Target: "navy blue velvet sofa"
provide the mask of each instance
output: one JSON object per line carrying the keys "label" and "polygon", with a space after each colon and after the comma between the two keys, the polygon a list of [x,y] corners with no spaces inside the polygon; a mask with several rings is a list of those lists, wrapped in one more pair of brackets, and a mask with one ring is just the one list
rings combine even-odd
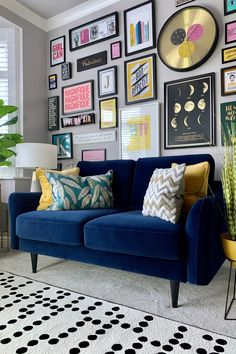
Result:
{"label": "navy blue velvet sofa", "polygon": [[114,209],[98,209],[63,211],[36,211],[41,193],[12,193],[9,198],[11,244],[12,248],[31,253],[32,269],[36,273],[38,254],[56,257],[126,270],[143,274],[170,279],[172,302],[172,306],[177,307],[180,282],[188,282],[201,285],[207,285],[219,269],[224,259],[219,237],[220,233],[225,231],[225,223],[215,199],[212,195],[197,201],[192,207],[187,218],[181,217],[177,225],[159,218],[143,216],[142,211],[143,199],[151,176],[155,168],[165,168],[170,167],[172,163],[185,163],[189,165],[205,161],[210,163],[209,185],[214,189],[214,160],[210,154],[173,156],[146,158],[141,158],[136,161],[130,160],[113,160],[97,162],[78,162],[81,176],[93,175],[106,173],[111,168],[114,172],[113,190],[114,198]]}

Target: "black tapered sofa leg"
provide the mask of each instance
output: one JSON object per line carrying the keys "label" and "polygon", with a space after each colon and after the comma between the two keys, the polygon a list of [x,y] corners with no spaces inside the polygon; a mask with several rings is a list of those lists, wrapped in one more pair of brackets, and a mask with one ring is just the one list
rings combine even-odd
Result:
{"label": "black tapered sofa leg", "polygon": [[35,273],[37,272],[37,268],[38,254],[32,253],[31,254],[31,260],[32,268],[32,272]]}
{"label": "black tapered sofa leg", "polygon": [[170,280],[171,297],[172,302],[172,306],[173,308],[177,308],[178,307],[178,303],[179,289],[180,282],[176,281]]}

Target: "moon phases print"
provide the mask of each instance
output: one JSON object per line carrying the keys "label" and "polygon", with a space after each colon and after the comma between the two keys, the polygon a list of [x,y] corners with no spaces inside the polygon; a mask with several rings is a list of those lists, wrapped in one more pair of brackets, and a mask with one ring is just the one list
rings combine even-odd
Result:
{"label": "moon phases print", "polygon": [[190,147],[209,146],[215,144],[215,137],[214,128],[215,124],[214,120],[215,114],[215,100],[214,96],[215,92],[215,74],[211,73],[164,83],[165,93],[165,148],[168,149],[173,148]]}

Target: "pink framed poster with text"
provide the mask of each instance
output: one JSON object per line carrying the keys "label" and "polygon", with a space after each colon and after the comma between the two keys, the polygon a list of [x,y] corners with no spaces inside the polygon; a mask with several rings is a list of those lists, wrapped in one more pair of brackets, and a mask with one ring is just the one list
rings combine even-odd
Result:
{"label": "pink framed poster with text", "polygon": [[75,84],[68,86],[62,87],[62,114],[66,115],[67,114],[89,111],[90,111],[94,109],[93,87],[94,87],[93,80],[89,80],[91,81],[80,82],[82,83]]}

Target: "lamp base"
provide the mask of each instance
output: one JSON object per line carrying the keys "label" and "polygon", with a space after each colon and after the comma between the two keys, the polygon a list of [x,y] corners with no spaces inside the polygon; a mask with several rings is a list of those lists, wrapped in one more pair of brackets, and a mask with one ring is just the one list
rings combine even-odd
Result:
{"label": "lamp base", "polygon": [[33,171],[32,176],[31,183],[30,192],[41,192],[41,187],[39,181],[36,176],[36,171]]}

